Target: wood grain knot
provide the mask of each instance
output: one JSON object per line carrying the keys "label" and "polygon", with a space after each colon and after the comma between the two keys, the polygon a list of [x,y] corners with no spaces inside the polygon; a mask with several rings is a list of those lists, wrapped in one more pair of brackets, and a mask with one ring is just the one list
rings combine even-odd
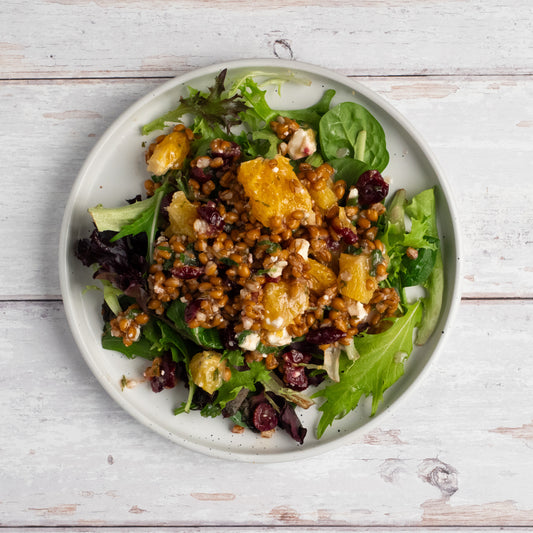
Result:
{"label": "wood grain knot", "polygon": [[428,483],[438,488],[444,497],[449,498],[458,490],[458,485],[457,470],[452,466],[443,462],[436,458],[428,458],[423,461],[420,466],[418,472],[419,478]]}

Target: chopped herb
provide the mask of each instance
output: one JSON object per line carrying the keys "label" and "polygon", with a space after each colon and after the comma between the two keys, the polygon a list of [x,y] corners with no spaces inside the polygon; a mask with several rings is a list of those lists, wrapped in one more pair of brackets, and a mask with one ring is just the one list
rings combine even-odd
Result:
{"label": "chopped herb", "polygon": [[344,252],[353,255],[359,255],[361,254],[363,250],[361,247],[357,247],[353,245],[349,245]]}
{"label": "chopped herb", "polygon": [[279,350],[279,349],[273,346],[267,346],[261,343],[260,342],[256,348],[257,351],[264,354],[275,353]]}
{"label": "chopped herb", "polygon": [[243,342],[245,338],[249,336],[250,334],[255,333],[251,330],[245,330],[243,331],[237,335],[237,341],[239,345]]}
{"label": "chopped herb", "polygon": [[277,244],[279,243],[274,243],[268,240],[264,240],[264,241],[257,242],[259,246],[264,246],[266,247],[265,251],[270,254],[272,254],[277,251],[281,250],[281,245]]}
{"label": "chopped herb", "polygon": [[237,266],[238,264],[237,262],[231,259],[226,257],[222,257],[221,259],[220,257],[220,262],[226,265],[231,266]]}

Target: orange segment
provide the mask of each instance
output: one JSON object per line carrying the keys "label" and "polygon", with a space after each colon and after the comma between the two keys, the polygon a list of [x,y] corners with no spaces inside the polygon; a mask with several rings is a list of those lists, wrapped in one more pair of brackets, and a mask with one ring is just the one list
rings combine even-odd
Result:
{"label": "orange segment", "polygon": [[197,209],[193,204],[189,202],[183,191],[178,191],[173,194],[171,203],[167,209],[170,221],[170,225],[166,232],[167,236],[178,235],[185,235],[191,238],[195,238],[196,234],[193,226],[194,222],[197,217]]}
{"label": "orange segment", "polygon": [[310,268],[309,272],[310,276],[310,289],[317,294],[321,294],[328,288],[335,284],[337,280],[337,277],[333,271],[328,267],[309,257],[308,262]]}
{"label": "orange segment", "polygon": [[283,329],[294,322],[295,318],[300,315],[307,309],[309,301],[308,293],[304,284],[300,284],[298,291],[294,296],[290,296],[289,286],[285,281],[280,281],[276,283],[272,282],[264,285],[263,299],[264,317],[262,325],[263,329],[270,331],[278,331]]}
{"label": "orange segment", "polygon": [[170,169],[176,169],[180,168],[188,153],[190,146],[190,142],[185,131],[175,131],[163,137],[165,138],[156,145],[147,165],[147,171],[154,175],[159,176],[164,174]]}
{"label": "orange segment", "polygon": [[339,261],[339,274],[338,278],[339,288],[339,292],[343,295],[365,304],[369,303],[377,286],[376,278],[370,275],[371,262],[370,255],[362,253],[359,255],[341,254]]}
{"label": "orange segment", "polygon": [[279,155],[269,160],[260,157],[240,165],[237,178],[244,188],[246,194],[250,199],[251,211],[254,217],[267,227],[272,227],[272,218],[277,217],[284,219],[297,209],[305,212],[303,223],[313,223],[315,217],[312,208],[312,201],[308,190],[303,186],[293,170],[288,158]]}
{"label": "orange segment", "polygon": [[338,200],[334,192],[331,187],[332,184],[331,179],[329,184],[323,188],[318,190],[310,189],[310,194],[315,203],[322,211],[327,212],[332,206],[337,204]]}

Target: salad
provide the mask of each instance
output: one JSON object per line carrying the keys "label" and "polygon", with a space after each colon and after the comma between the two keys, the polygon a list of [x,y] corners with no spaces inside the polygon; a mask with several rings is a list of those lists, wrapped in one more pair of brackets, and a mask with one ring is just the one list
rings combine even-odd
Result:
{"label": "salad", "polygon": [[[443,269],[433,187],[411,196],[401,188],[389,199],[389,183],[383,175],[389,160],[384,129],[369,111],[355,102],[332,103],[336,92],[327,89],[319,101],[305,109],[274,110],[267,101],[266,85],[284,83],[255,72],[226,86],[226,70],[221,71],[207,91],[190,88],[188,96],[180,98],[176,108],[145,125],[142,132],[153,139],[143,143],[147,172],[143,193],[117,207],[96,206],[88,210],[95,227],[90,236],[77,241],[75,255],[84,265],[92,267],[103,291],[103,348],[149,360],[143,378],[155,393],[176,387],[186,387],[186,399],[173,410],[177,416],[198,409],[204,417],[225,417],[234,434],[250,430],[268,438],[279,428],[302,445],[307,433],[298,416],[299,409],[318,409],[321,417],[314,431],[319,439],[332,424],[355,409],[362,397],[372,397],[372,415],[376,411],[385,391],[401,377],[414,344],[424,344],[436,327],[443,298]],[[409,286],[423,287],[423,297],[408,298]],[[134,384],[123,377],[124,389]]]}

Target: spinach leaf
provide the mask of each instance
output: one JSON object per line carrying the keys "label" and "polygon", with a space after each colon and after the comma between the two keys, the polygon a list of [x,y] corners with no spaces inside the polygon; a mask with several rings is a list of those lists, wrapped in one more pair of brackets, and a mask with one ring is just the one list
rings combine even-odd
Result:
{"label": "spinach leaf", "polygon": [[116,351],[121,353],[130,359],[141,357],[152,361],[157,356],[161,355],[161,351],[145,336],[141,336],[138,341],[129,346],[125,346],[121,337],[114,337],[111,335],[110,328],[106,326],[102,339],[102,347],[105,349]]}
{"label": "spinach leaf", "polygon": [[355,186],[360,176],[365,172],[371,168],[366,162],[355,159],[347,158],[335,158],[328,161],[328,162],[336,171],[333,177],[334,181],[343,180],[346,182],[346,188],[348,191],[350,187]]}
{"label": "spinach leaf", "polygon": [[216,328],[208,329],[200,327],[196,328],[189,328],[185,320],[185,310],[187,304],[176,299],[167,310],[166,315],[175,325],[178,330],[181,334],[195,343],[205,348],[218,349],[223,349],[224,347],[220,338],[219,332]]}
{"label": "spinach leaf", "polygon": [[415,259],[411,259],[406,256],[403,256],[400,276],[403,286],[407,287],[422,284],[427,280],[433,269],[436,261],[437,251],[429,248],[418,248],[418,257]]}
{"label": "spinach leaf", "polygon": [[[383,172],[389,161],[389,155],[386,148],[385,134],[380,124],[366,108],[353,102],[344,102],[336,106],[323,115],[319,124],[319,133],[320,145],[323,153],[328,160],[346,156],[363,160],[371,168]],[[361,151],[361,144],[365,145]]]}
{"label": "spinach leaf", "polygon": [[185,339],[169,325],[160,320],[152,319],[143,329],[143,334],[153,342],[153,346],[163,351],[170,351],[172,354],[172,359],[176,362],[183,361],[188,362],[189,358],[195,353],[196,347],[189,341]]}
{"label": "spinach leaf", "polygon": [[195,349],[193,344],[180,336],[172,327],[160,320],[153,318],[142,328],[140,338],[129,346],[125,346],[121,337],[112,337],[109,324],[110,323],[106,323],[102,340],[102,346],[106,349],[117,351],[132,359],[136,357],[142,357],[146,359],[151,360],[167,352],[172,353],[172,359],[176,362],[183,361],[187,363],[191,354]]}

